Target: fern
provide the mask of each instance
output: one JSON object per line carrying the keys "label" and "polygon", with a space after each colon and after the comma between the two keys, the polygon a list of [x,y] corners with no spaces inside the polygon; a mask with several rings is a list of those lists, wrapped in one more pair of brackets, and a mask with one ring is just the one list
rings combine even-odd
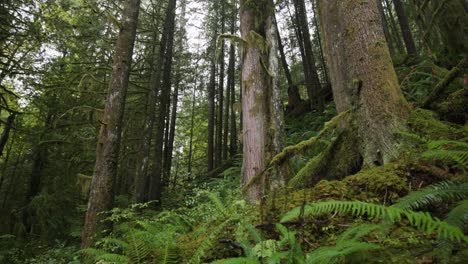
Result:
{"label": "fern", "polygon": [[227,220],[223,222],[214,229],[205,239],[200,245],[192,257],[188,262],[189,263],[195,263],[197,264],[201,262],[201,259],[209,248],[211,248],[214,243],[214,241],[217,237],[219,233],[224,230],[227,225],[233,220],[231,219],[227,219]]}
{"label": "fern", "polygon": [[211,262],[211,264],[260,264],[261,262],[255,258],[249,257],[240,257],[236,258],[233,258],[217,260],[218,261]]}
{"label": "fern", "polygon": [[468,200],[464,200],[461,202],[454,208],[449,212],[444,220],[445,221],[450,224],[459,228],[464,231],[464,227],[468,222]]}
{"label": "fern", "polygon": [[382,230],[385,228],[381,225],[373,224],[362,224],[354,227],[349,228],[338,237],[337,243],[339,244],[344,242],[348,240],[357,240],[375,230]]}
{"label": "fern", "polygon": [[378,245],[363,242],[353,241],[345,241],[333,247],[322,247],[316,250],[309,254],[308,254],[306,263],[317,263],[321,262],[326,263],[335,263],[339,261],[339,259],[351,254],[362,251],[374,250],[380,248]]}
{"label": "fern", "polygon": [[468,168],[468,151],[464,150],[428,150],[422,154],[422,157],[429,160],[440,160],[449,163],[453,164],[459,167],[460,169],[465,170]]}
{"label": "fern", "polygon": [[128,263],[130,262],[129,258],[123,255],[114,253],[110,253],[104,250],[92,248],[85,248],[87,249],[80,250],[80,252],[85,254],[90,257],[92,257],[95,261],[99,261],[104,260],[102,261],[107,261],[118,264]]}
{"label": "fern", "polygon": [[[457,226],[460,230],[464,230],[465,225],[468,223],[468,200],[465,200],[460,203],[448,213],[444,220],[448,223],[454,226]],[[435,255],[438,261],[443,264],[448,264],[450,261],[450,257],[454,248],[454,243],[446,239],[439,240],[439,242],[435,250],[436,254]]]}
{"label": "fern", "polygon": [[[356,201],[327,201],[304,206],[304,216],[317,216],[335,212],[360,216],[366,215],[371,218],[382,218],[387,219],[393,222],[401,221],[403,216],[408,219],[409,223],[424,232],[429,233],[436,231],[439,237],[459,241],[468,241],[468,238],[457,228],[447,223],[436,218],[432,218],[428,213],[410,211],[395,207],[387,207],[380,205]],[[301,214],[301,207],[297,207],[286,214],[281,221],[284,222],[299,218]]]}
{"label": "fern", "polygon": [[429,141],[427,144],[429,150],[425,151],[422,155],[423,159],[434,160],[438,160],[458,166],[461,170],[466,171],[468,168],[468,144],[464,142],[460,141],[448,140],[436,140],[434,141]]}
{"label": "fern", "polygon": [[396,204],[392,206],[403,209],[414,210],[434,203],[438,203],[449,200],[459,200],[468,197],[468,183],[456,183],[444,181],[432,185],[421,190],[417,191],[410,192],[407,196],[399,199]]}
{"label": "fern", "polygon": [[383,227],[379,225],[369,224],[363,224],[348,229],[339,236],[337,240],[336,245],[331,247],[321,247],[308,254],[306,263],[316,263],[320,262],[329,263],[337,263],[345,257],[354,253],[359,252],[373,250],[381,248],[378,245],[364,242],[360,242],[359,239],[373,231],[379,229],[383,229]]}
{"label": "fern", "polygon": [[164,264],[175,264],[179,263],[179,258],[177,250],[177,248],[171,247],[168,245],[167,245],[163,248],[161,256],[157,262],[157,263]]}

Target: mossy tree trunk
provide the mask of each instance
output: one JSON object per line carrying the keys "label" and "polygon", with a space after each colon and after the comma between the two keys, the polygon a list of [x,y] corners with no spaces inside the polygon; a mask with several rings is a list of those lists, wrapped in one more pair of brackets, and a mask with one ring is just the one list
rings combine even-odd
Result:
{"label": "mossy tree trunk", "polygon": [[116,45],[116,50],[113,63],[112,75],[109,86],[102,123],[98,139],[96,160],[89,198],[84,227],[82,233],[82,249],[90,246],[94,237],[99,235],[102,230],[103,225],[101,221],[105,217],[100,213],[112,209],[114,196],[114,184],[117,171],[119,149],[126,94],[129,80],[130,70],[138,20],[140,0],[127,0],[125,4],[122,17],[122,23]]}
{"label": "mossy tree trunk", "polygon": [[265,179],[275,182],[279,179],[274,175],[264,176],[264,170],[268,161],[281,149],[277,149],[282,145],[281,133],[282,127],[281,106],[278,102],[279,94],[276,76],[278,69],[276,33],[273,18],[274,6],[271,0],[252,1],[248,0],[240,0],[240,23],[241,35],[244,40],[242,58],[242,84],[243,138],[243,176],[242,180],[248,200],[253,202],[261,199],[267,186]]}
{"label": "mossy tree trunk", "polygon": [[324,48],[327,62],[329,66],[334,98],[338,112],[350,111],[353,118],[352,124],[348,123],[345,129],[355,129],[358,144],[357,151],[362,158],[363,166],[373,166],[387,163],[398,157],[399,151],[399,146],[394,133],[405,129],[405,122],[409,109],[399,87],[397,78],[385,39],[376,0],[352,0],[348,1],[330,0],[319,0],[319,12],[324,40]]}

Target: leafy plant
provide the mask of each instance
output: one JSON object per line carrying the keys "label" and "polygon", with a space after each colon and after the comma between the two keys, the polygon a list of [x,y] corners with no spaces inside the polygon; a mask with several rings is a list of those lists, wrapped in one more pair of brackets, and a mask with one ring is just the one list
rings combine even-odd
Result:
{"label": "leafy plant", "polygon": [[300,207],[295,208],[287,213],[280,221],[285,222],[299,218],[302,216],[307,217],[318,216],[329,213],[334,213],[349,214],[357,216],[362,216],[366,215],[370,218],[379,218],[391,221],[392,222],[400,222],[404,216],[408,220],[410,224],[414,226],[420,230],[429,234],[436,230],[439,237],[459,241],[468,241],[468,239],[458,228],[453,226],[448,223],[432,217],[430,214],[421,212],[416,212],[395,207],[388,207],[380,205],[358,201],[333,201],[333,200],[306,205],[304,208]]}
{"label": "leafy plant", "polygon": [[307,259],[306,263],[317,263],[321,262],[326,263],[338,263],[342,261],[345,257],[351,255],[355,253],[360,252],[371,250],[380,249],[380,245],[358,241],[364,236],[375,230],[383,229],[383,227],[379,225],[371,224],[363,224],[348,229],[339,236],[335,246],[327,247],[321,247],[313,251],[307,255]]}
{"label": "leafy plant", "polygon": [[414,210],[426,206],[430,204],[438,203],[449,200],[456,201],[468,197],[468,183],[456,183],[444,181],[432,185],[428,187],[421,190],[411,192],[406,196],[398,200],[397,203],[392,206],[395,207],[408,210]]}

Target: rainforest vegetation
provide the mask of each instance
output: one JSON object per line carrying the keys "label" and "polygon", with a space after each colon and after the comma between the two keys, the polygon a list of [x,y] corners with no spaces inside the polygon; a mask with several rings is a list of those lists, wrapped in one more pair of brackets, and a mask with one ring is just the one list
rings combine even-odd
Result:
{"label": "rainforest vegetation", "polygon": [[242,263],[295,264],[318,263],[468,263],[468,97],[467,46],[468,4],[466,0],[1,0],[0,5],[0,263],[100,263]]}

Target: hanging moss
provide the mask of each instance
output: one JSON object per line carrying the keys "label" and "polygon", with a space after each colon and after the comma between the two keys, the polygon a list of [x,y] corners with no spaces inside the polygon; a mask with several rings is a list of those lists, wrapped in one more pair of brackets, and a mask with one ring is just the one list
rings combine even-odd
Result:
{"label": "hanging moss", "polygon": [[323,129],[319,132],[317,136],[312,137],[309,139],[301,142],[295,145],[285,147],[285,148],[272,159],[269,166],[277,166],[283,163],[292,156],[303,153],[314,146],[318,141],[320,139],[331,133],[336,128],[341,125],[341,121],[343,121],[345,117],[350,116],[348,110],[339,114],[333,118],[328,122],[326,122]]}

